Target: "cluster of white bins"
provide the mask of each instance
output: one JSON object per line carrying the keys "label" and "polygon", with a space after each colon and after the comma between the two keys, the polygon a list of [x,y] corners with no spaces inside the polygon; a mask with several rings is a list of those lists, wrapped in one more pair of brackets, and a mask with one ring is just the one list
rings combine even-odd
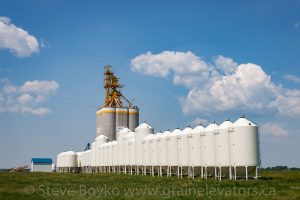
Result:
{"label": "cluster of white bins", "polygon": [[169,176],[176,175],[180,177],[187,175],[191,177],[198,176],[205,178],[211,176],[218,178],[227,177],[233,180],[240,176],[245,178],[252,177],[257,178],[257,171],[260,164],[259,143],[258,126],[244,117],[241,117],[233,123],[228,120],[219,125],[213,123],[204,128],[203,126],[197,126],[193,128],[187,127],[183,130],[177,129],[154,134],[154,129],[149,125],[145,123],[140,124],[133,132],[126,128],[121,129],[117,134],[117,140],[109,142],[107,137],[103,135],[99,135],[91,145],[91,149],[86,151],[76,153],[72,151],[64,152],[57,155],[57,172],[108,172],[113,173],[148,174],[160,176],[165,175]]}

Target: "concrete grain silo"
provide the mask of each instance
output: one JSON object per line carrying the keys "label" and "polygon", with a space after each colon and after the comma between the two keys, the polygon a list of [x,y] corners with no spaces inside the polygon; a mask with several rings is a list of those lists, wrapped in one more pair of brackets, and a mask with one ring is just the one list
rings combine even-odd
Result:
{"label": "concrete grain silo", "polygon": [[96,112],[97,120],[97,130],[99,129],[99,135],[98,133],[98,131],[97,132],[98,135],[96,135],[96,137],[99,136],[100,135],[104,135],[111,141],[112,141],[116,139],[115,133],[116,135],[116,108],[112,108],[106,107],[104,108],[102,108]]}
{"label": "concrete grain silo", "polygon": [[139,111],[138,107],[131,107],[133,108],[129,108],[128,111],[128,127],[131,131],[135,131],[135,129],[139,124]]}
{"label": "concrete grain silo", "polygon": [[118,129],[126,127],[128,128],[129,127],[128,125],[129,117],[128,108],[116,108],[116,113],[115,111],[116,119],[116,129]]}
{"label": "concrete grain silo", "polygon": [[[120,129],[125,128],[129,128],[132,132],[138,126],[139,122],[139,111],[138,107],[134,106],[131,101],[130,101],[119,91],[124,86],[119,84],[119,80],[112,71],[111,66],[105,66],[104,79],[104,89],[105,91],[104,106],[98,109],[96,113],[97,120],[96,124],[96,137],[100,135],[104,135],[108,137],[110,142],[116,140],[116,132]],[[126,101],[127,105],[124,104]]]}

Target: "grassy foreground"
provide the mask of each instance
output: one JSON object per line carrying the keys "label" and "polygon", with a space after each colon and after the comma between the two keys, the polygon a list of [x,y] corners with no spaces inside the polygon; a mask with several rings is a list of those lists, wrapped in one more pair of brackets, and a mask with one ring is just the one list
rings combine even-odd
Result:
{"label": "grassy foreground", "polygon": [[239,180],[235,181],[225,180],[220,181],[212,179],[204,180],[200,178],[190,179],[186,177],[179,179],[176,177],[165,177],[161,178],[148,176],[116,174],[69,174],[47,173],[0,173],[0,199],[10,199],[14,200],[19,199],[70,199],[74,200],[79,199],[300,199],[300,171],[262,171],[260,180]]}

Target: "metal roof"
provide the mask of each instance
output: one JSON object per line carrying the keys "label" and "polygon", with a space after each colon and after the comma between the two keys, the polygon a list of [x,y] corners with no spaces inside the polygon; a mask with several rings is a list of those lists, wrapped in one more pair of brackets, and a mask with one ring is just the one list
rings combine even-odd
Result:
{"label": "metal roof", "polygon": [[148,129],[151,128],[149,129],[153,128],[148,124],[145,122],[143,122],[143,123],[139,125],[136,129]]}
{"label": "metal roof", "polygon": [[52,159],[50,158],[32,158],[32,162],[35,163],[47,163],[52,164]]}

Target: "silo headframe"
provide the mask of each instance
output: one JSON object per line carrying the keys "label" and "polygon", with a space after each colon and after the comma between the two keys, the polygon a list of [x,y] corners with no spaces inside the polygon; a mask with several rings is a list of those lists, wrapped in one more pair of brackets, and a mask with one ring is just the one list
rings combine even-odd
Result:
{"label": "silo headframe", "polygon": [[[119,84],[119,79],[114,73],[112,69],[112,66],[108,65],[105,65],[104,68],[104,88],[105,92],[104,105],[103,107],[111,107],[122,108],[126,107],[130,108],[134,108],[134,107],[131,101],[130,101],[121,93],[120,89],[124,87],[124,85]],[[126,102],[127,104],[126,106],[122,103]]]}

